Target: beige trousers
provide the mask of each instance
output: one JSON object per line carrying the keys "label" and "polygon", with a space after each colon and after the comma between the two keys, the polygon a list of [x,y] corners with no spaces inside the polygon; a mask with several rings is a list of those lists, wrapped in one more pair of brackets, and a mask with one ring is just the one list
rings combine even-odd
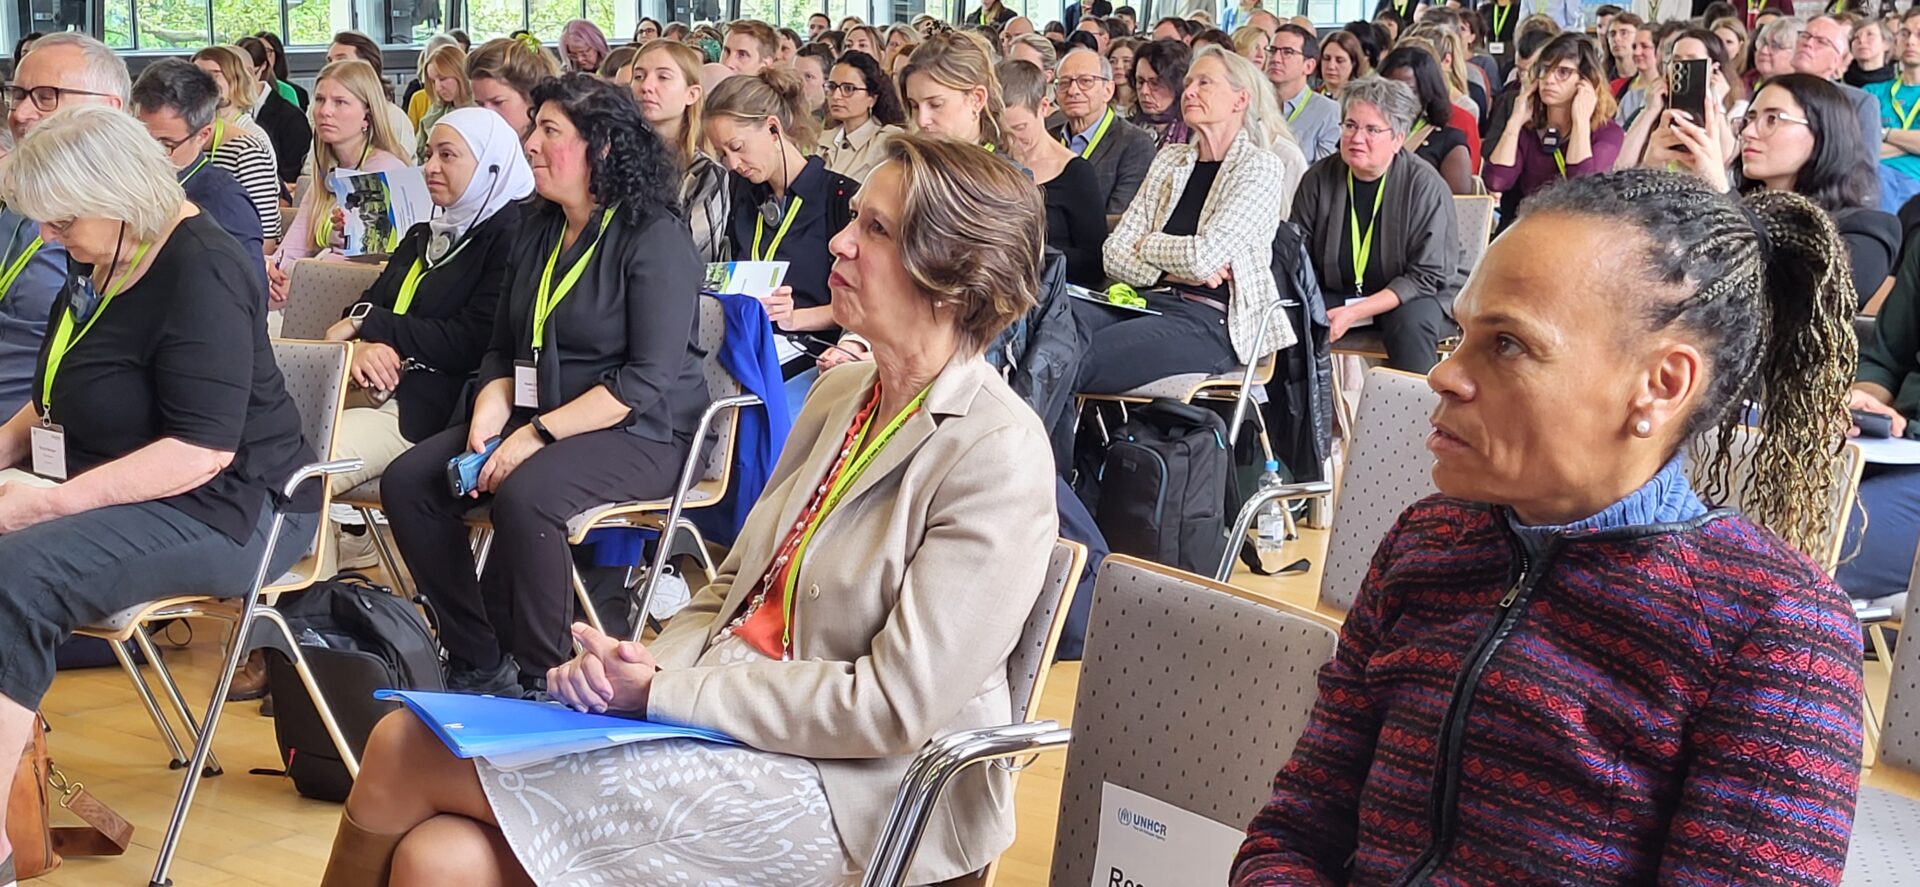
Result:
{"label": "beige trousers", "polygon": [[381,476],[389,465],[412,446],[400,432],[398,401],[390,399],[377,407],[357,389],[348,394],[348,409],[343,411],[336,437],[336,459],[361,458],[365,463],[360,470],[333,476],[330,480],[333,495],[337,497],[368,481]]}

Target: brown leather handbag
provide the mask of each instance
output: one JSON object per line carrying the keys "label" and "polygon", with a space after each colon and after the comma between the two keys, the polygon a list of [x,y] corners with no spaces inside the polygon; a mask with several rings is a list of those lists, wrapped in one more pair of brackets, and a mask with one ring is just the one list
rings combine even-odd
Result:
{"label": "brown leather handbag", "polygon": [[[134,827],[88,793],[81,783],[73,782],[54,766],[48,754],[45,723],[37,717],[28,742],[23,750],[7,802],[6,834],[12,844],[17,878],[24,881],[51,872],[61,864],[63,856],[121,855],[128,848]],[[50,806],[55,801],[86,824],[79,826],[51,826]]]}

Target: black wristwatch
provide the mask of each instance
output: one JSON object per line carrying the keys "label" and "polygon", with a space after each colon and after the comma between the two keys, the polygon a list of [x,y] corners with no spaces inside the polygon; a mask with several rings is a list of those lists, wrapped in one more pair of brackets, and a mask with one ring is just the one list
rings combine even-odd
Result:
{"label": "black wristwatch", "polygon": [[541,440],[545,444],[550,445],[556,443],[557,439],[546,427],[539,416],[535,415],[530,422],[530,426]]}

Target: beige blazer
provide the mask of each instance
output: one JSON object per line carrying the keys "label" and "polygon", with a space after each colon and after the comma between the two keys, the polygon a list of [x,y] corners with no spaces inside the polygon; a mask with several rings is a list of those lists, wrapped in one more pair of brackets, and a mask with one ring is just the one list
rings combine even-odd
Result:
{"label": "beige blazer", "polygon": [[[668,626],[651,648],[663,669],[652,682],[648,717],[719,730],[757,749],[814,759],[849,858],[863,868],[870,860],[900,779],[915,754],[931,739],[951,732],[1010,723],[1014,716],[1007,684],[1007,661],[1038,596],[1058,529],[1051,449],[1039,419],[982,359],[955,361],[935,379],[920,411],[906,422],[817,531],[797,578],[792,633],[794,660],[695,668],[720,628],[739,611],[836,456],[852,420],[873,389],[875,370],[871,362],[848,363],[823,375],[811,392],[768,483],[717,577]],[[939,882],[982,868],[1014,840],[1013,802],[1009,779],[997,767],[975,767],[954,782],[935,813],[910,874],[910,883]]]}

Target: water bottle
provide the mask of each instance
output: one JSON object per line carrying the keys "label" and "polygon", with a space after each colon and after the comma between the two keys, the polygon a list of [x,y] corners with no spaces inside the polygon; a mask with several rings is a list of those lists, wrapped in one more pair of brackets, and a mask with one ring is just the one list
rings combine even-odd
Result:
{"label": "water bottle", "polygon": [[[1279,552],[1286,541],[1287,518],[1283,501],[1276,499],[1266,502],[1256,516],[1256,551],[1262,555]],[[1258,482],[1259,490],[1263,492],[1283,484],[1277,461],[1268,459]]]}

